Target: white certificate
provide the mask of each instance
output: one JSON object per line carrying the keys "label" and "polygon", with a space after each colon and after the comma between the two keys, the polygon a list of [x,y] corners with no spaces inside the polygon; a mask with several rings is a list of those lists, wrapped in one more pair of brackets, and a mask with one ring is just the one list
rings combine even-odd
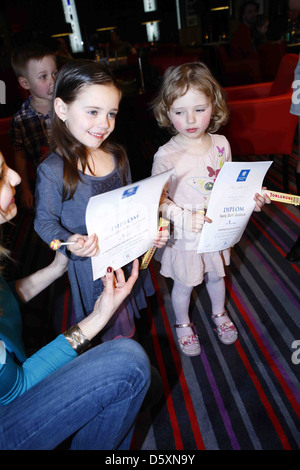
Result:
{"label": "white certificate", "polygon": [[235,244],[239,242],[247,225],[256,203],[253,199],[256,193],[261,193],[262,186],[264,177],[272,162],[268,161],[266,162],[225,162],[218,175],[213,187],[206,215],[212,220],[212,223],[205,223],[203,227],[198,247],[198,253],[211,252],[223,250],[231,247]]}
{"label": "white certificate", "polygon": [[143,254],[151,247],[157,235],[158,223],[158,207],[163,188],[173,170],[169,170],[163,173],[115,190],[92,197],[89,201],[86,211],[86,221],[87,231],[89,235],[96,233],[98,238],[99,252],[92,260],[93,278],[95,280],[106,274],[107,267],[112,266],[115,270],[122,267]]}

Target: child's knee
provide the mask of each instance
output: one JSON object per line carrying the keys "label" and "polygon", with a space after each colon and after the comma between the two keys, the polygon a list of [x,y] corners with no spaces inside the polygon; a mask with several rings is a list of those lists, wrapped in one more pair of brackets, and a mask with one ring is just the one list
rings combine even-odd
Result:
{"label": "child's knee", "polygon": [[205,279],[206,283],[208,282],[215,283],[219,282],[223,280],[223,277],[221,277],[215,272],[207,272],[205,275]]}

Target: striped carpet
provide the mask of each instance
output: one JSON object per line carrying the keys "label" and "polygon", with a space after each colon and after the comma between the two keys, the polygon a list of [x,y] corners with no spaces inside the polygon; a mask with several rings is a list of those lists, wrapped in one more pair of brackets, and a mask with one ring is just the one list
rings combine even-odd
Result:
{"label": "striped carpet", "polygon": [[250,226],[239,246],[233,249],[231,267],[226,283],[228,294],[227,308],[239,331],[239,340],[232,346],[225,346],[218,342],[209,318],[210,302],[205,289],[201,287],[194,290],[190,312],[191,318],[195,323],[202,345],[201,357],[187,358],[179,355],[172,326],[174,319],[170,299],[172,283],[158,275],[158,264],[152,263],[151,271],[155,284],[157,297],[149,307],[147,314],[150,330],[146,345],[153,364],[157,364],[164,384],[164,399],[158,408],[148,416],[149,429],[144,437],[137,431],[136,436],[137,448],[148,449],[269,449],[298,449],[300,444],[299,427],[300,398],[299,391],[299,364],[293,362],[293,342],[299,338],[299,311],[298,268],[283,266],[275,244],[270,247],[267,237],[261,236],[255,224],[252,230]]}
{"label": "striped carpet", "polygon": [[[230,269],[226,272],[227,308],[239,331],[239,337],[235,345],[225,346],[218,341],[210,317],[210,302],[204,286],[194,288],[189,314],[196,326],[202,346],[201,357],[189,358],[181,356],[177,348],[173,326],[174,318],[170,298],[172,280],[161,277],[158,263],[154,261],[149,266],[157,294],[148,299],[148,307],[137,322],[138,339],[147,351],[152,364],[159,370],[163,385],[163,397],[155,407],[139,415],[132,444],[132,450],[270,450],[297,450],[300,446],[299,416],[300,412],[300,392],[299,388],[300,354],[299,263],[291,264],[284,257],[298,236],[299,226],[299,210],[292,206],[274,203],[253,215],[239,244],[233,248]],[[63,279],[30,303],[24,311],[24,336],[29,353],[69,325],[72,308],[67,279]],[[32,227],[32,215],[20,212],[14,225],[7,225],[3,234],[18,263],[8,265],[6,272],[9,278],[27,274],[47,263],[53,254],[39,239]],[[143,122],[134,127],[128,119],[125,143],[128,148],[134,175],[145,177],[150,168],[153,153],[165,138],[151,124],[147,129]],[[267,176],[266,186],[274,190],[281,190],[281,160],[277,156]],[[294,172],[296,159],[295,155],[290,162],[291,182],[290,192],[295,192]]]}
{"label": "striped carpet", "polygon": [[[164,393],[163,399],[154,409],[141,415],[137,424],[133,449],[155,450],[277,450],[300,449],[300,390],[299,386],[300,368],[300,310],[299,279],[300,265],[290,263],[284,258],[299,235],[299,208],[272,202],[260,213],[254,213],[240,242],[232,251],[231,264],[226,276],[227,298],[227,308],[239,332],[238,342],[228,347],[218,341],[210,317],[211,310],[209,297],[204,286],[194,288],[190,310],[190,317],[196,326],[202,347],[201,357],[189,358],[180,355],[176,343],[176,334],[173,329],[174,319],[170,297],[173,280],[164,278],[159,273],[159,263],[154,261],[149,265],[156,291],[156,297],[149,300],[147,312],[138,331],[142,330],[142,342],[162,378]],[[149,134],[147,126],[141,126],[140,132],[142,145],[138,148],[144,156],[144,160],[149,161],[159,145],[167,138],[153,127]],[[282,169],[280,156],[276,156],[265,180],[266,187],[282,192]],[[294,176],[297,146],[290,162],[290,193],[296,193]],[[259,157],[241,157],[246,161],[256,161]]]}

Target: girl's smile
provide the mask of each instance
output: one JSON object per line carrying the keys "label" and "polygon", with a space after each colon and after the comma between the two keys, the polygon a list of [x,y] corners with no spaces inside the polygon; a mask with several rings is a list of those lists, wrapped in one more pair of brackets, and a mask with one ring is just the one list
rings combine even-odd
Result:
{"label": "girl's smile", "polygon": [[101,139],[102,139],[104,134],[100,134],[91,132],[88,132],[96,138]]}

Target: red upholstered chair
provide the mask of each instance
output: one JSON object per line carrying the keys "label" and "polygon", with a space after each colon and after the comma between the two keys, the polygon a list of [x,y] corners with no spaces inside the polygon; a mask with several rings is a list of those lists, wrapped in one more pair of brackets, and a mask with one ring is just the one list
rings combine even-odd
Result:
{"label": "red upholstered chair", "polygon": [[226,47],[223,45],[218,45],[215,49],[216,56],[220,70],[222,78],[222,84],[225,86],[234,86],[248,84],[257,83],[261,82],[261,74],[260,69],[259,58],[258,54],[250,58],[244,59],[233,59],[229,57]]}
{"label": "red upholstered chair", "polygon": [[15,168],[14,157],[14,151],[12,147],[11,148],[10,138],[8,134],[10,124],[12,117],[6,117],[0,119],[0,150],[5,158],[6,162],[10,167]]}
{"label": "red upholstered chair", "polygon": [[283,181],[284,191],[288,193],[288,160],[291,153],[298,118],[290,113],[290,108],[293,90],[292,85],[294,78],[294,71],[300,56],[293,54],[286,54],[282,59],[275,80],[271,82],[225,88],[230,115],[229,122],[223,131],[230,143],[233,156],[250,155],[268,155],[278,154],[283,156]]}
{"label": "red upholstered chair", "polygon": [[273,81],[275,78],[282,59],[286,52],[286,44],[274,43],[263,43],[258,48],[259,61],[262,81]]}
{"label": "red upholstered chair", "polygon": [[166,70],[171,66],[178,66],[185,63],[199,61],[199,54],[188,54],[182,55],[177,56],[173,55],[172,56],[166,55],[158,55],[148,56],[147,59],[148,63],[154,67],[155,67],[159,76],[163,76]]}

